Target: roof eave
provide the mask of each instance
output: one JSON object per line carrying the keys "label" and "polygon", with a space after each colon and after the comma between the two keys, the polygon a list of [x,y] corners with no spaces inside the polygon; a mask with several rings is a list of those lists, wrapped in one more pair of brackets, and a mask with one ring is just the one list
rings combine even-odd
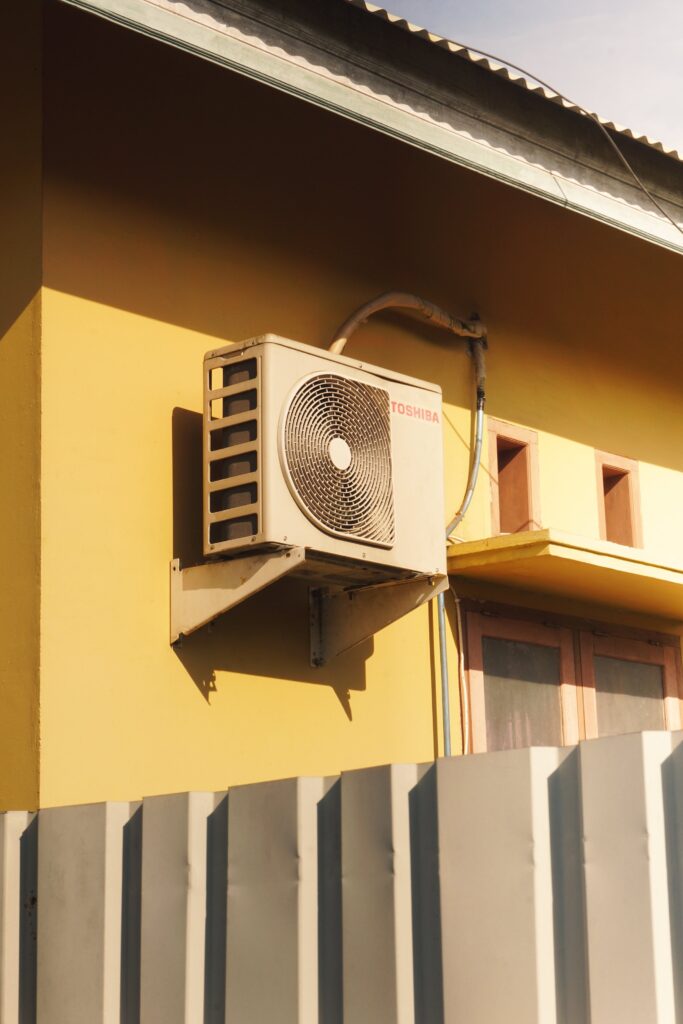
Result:
{"label": "roof eave", "polygon": [[[311,5],[307,0],[282,0],[277,8],[264,0],[110,0],[62,0],[67,3],[218,64],[448,160],[668,249],[683,253],[683,234],[652,208],[648,198],[627,175],[592,121],[471,62],[454,60],[450,51],[424,45],[421,37],[395,31],[395,27],[342,0]],[[677,222],[683,224],[683,164],[637,142],[619,138],[642,179]]]}

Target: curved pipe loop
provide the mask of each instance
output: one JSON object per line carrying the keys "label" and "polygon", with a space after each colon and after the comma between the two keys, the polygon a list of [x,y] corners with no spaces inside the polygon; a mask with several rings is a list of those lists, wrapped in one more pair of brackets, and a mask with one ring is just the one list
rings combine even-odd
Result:
{"label": "curved pipe loop", "polygon": [[484,340],[486,334],[484,325],[476,320],[467,321],[453,316],[436,305],[413,294],[399,291],[390,291],[380,295],[361,306],[339,327],[329,347],[330,352],[341,354],[352,334],[373,315],[384,310],[393,309],[411,310],[419,314],[428,321],[461,337]]}

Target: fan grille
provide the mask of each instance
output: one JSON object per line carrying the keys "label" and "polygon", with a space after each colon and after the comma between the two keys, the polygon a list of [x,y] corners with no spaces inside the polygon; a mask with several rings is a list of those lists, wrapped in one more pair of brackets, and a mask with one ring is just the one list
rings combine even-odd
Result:
{"label": "fan grille", "polygon": [[320,374],[308,379],[294,394],[285,417],[283,433],[283,455],[294,493],[301,507],[314,522],[328,532],[379,546],[390,547],[394,541],[394,523],[389,396],[385,390],[334,374]]}

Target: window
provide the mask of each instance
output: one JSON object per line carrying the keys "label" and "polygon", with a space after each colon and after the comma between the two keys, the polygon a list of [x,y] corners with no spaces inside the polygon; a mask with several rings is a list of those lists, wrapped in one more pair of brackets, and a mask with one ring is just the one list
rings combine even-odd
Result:
{"label": "window", "polygon": [[572,634],[568,629],[552,628],[536,623],[503,619],[482,614],[467,613],[469,663],[468,664],[474,750],[497,750],[539,745],[561,745],[575,743],[579,738]]}
{"label": "window", "polygon": [[512,533],[540,528],[540,521],[538,495],[538,446],[536,432],[489,418],[489,466],[492,485],[492,530],[493,534]]}
{"label": "window", "polygon": [[538,621],[531,612],[522,618],[467,609],[466,662],[472,725],[472,750],[476,752],[545,745],[569,745],[581,739],[651,729],[677,729],[681,727],[681,663],[679,638],[658,634],[622,635],[613,627],[563,621],[556,625]]}
{"label": "window", "polygon": [[600,535],[602,539],[628,546],[642,547],[639,499],[638,465],[635,461],[601,452],[596,452],[596,458]]}
{"label": "window", "polygon": [[586,736],[591,737],[654,729],[679,729],[681,725],[679,694],[679,654],[675,647],[624,638],[618,638],[583,632],[581,636],[581,653],[584,715]]}

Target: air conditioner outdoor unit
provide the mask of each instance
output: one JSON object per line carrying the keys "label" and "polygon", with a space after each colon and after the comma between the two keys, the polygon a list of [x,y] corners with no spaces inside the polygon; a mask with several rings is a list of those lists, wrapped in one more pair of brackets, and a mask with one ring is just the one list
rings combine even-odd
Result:
{"label": "air conditioner outdoor unit", "polygon": [[204,366],[204,554],[227,557],[272,547],[304,546],[346,576],[392,578],[445,572],[443,469],[440,387],[272,335],[265,336],[206,354]]}
{"label": "air conditioner outdoor unit", "polygon": [[[330,654],[323,634],[334,608],[352,620],[350,597],[354,596],[358,627],[348,626],[352,633],[372,631],[373,617],[383,625],[443,588],[446,578],[444,515],[441,390],[438,386],[288,339],[269,334],[210,352],[204,357],[203,516],[205,565],[196,568],[193,589],[221,590],[218,579],[222,573],[228,607],[285,574],[307,578],[312,588],[313,662],[322,663]],[[346,636],[332,643],[333,653],[352,645]],[[190,631],[179,622],[171,636]],[[392,596],[379,592],[394,584]],[[390,606],[406,606],[395,615]]]}

